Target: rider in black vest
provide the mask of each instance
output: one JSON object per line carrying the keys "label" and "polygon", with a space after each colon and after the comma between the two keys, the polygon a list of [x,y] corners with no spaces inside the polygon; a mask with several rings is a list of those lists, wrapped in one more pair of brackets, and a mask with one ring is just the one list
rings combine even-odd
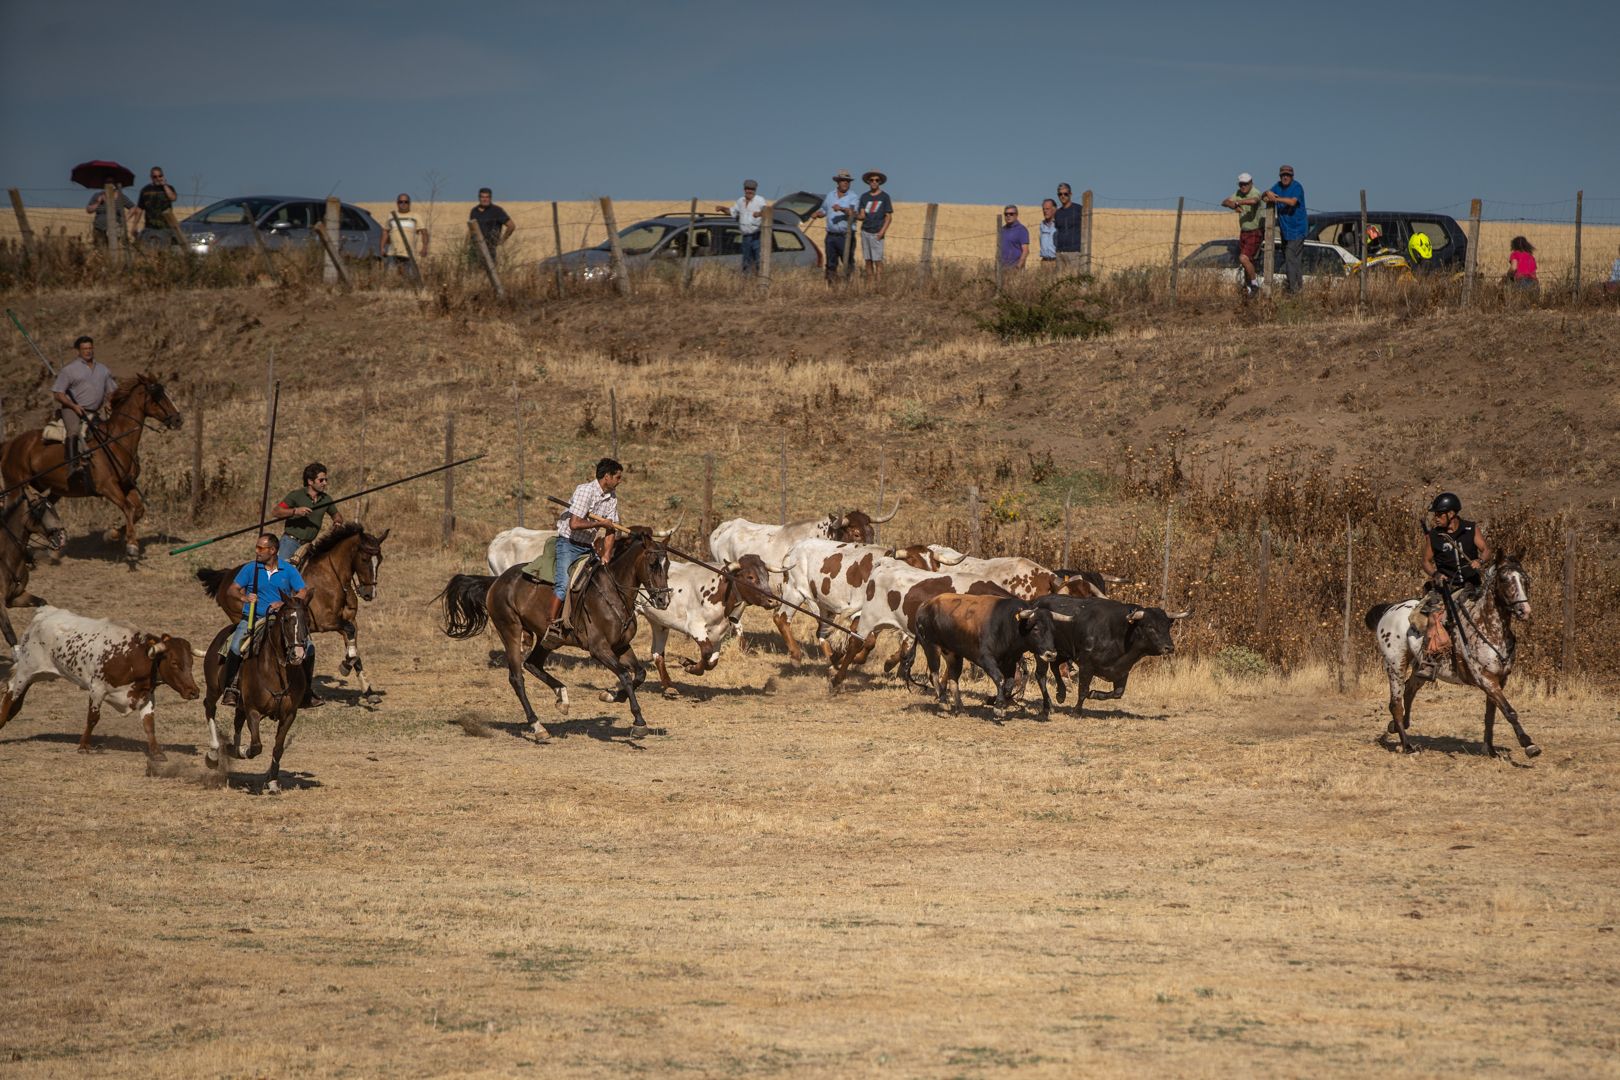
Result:
{"label": "rider in black vest", "polygon": [[1442,589],[1454,593],[1475,588],[1481,583],[1479,567],[1491,557],[1491,550],[1480,524],[1460,518],[1461,502],[1456,494],[1445,492],[1436,497],[1430,508],[1434,523],[1425,536],[1422,548],[1423,567],[1427,578],[1427,592],[1419,611],[1428,617],[1426,628],[1425,655],[1419,674],[1432,675],[1438,660],[1450,647],[1450,637],[1445,626],[1446,615]]}

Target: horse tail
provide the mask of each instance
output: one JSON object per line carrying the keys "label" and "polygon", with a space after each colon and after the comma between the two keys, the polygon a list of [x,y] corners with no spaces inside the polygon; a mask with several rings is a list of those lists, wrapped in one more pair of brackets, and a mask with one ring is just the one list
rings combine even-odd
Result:
{"label": "horse tail", "polygon": [[216,596],[221,586],[232,573],[229,569],[223,568],[215,569],[201,568],[196,571],[196,578],[201,583],[206,595],[210,597]]}
{"label": "horse tail", "polygon": [[445,633],[454,639],[467,639],[477,636],[487,627],[489,620],[487,592],[495,577],[490,575],[458,574],[452,577],[440,595],[444,603]]}
{"label": "horse tail", "polygon": [[1367,611],[1364,621],[1369,631],[1376,631],[1378,624],[1384,615],[1393,605],[1388,603],[1382,603],[1374,606]]}

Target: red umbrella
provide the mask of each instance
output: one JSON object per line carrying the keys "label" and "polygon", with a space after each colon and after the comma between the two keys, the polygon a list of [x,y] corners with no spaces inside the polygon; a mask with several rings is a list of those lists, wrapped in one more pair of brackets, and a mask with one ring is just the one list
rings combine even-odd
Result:
{"label": "red umbrella", "polygon": [[73,182],[87,188],[100,190],[107,183],[111,182],[121,188],[131,186],[134,180],[134,175],[131,170],[113,161],[94,160],[76,165],[69,176]]}

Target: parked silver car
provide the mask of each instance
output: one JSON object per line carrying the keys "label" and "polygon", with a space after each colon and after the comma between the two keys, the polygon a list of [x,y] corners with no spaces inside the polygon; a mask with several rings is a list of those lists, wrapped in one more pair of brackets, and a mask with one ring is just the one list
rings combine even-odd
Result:
{"label": "parked silver car", "polygon": [[[255,247],[250,229],[258,229],[268,249],[318,243],[312,227],[325,219],[325,199],[281,196],[247,196],[222,200],[201,209],[179,223],[191,250],[199,255],[220,250],[242,249]],[[384,228],[365,210],[345,203],[340,205],[340,252],[351,259],[378,258]]]}
{"label": "parked silver car", "polygon": [[[687,214],[677,213],[640,221],[620,231],[619,242],[629,267],[681,266],[690,242],[694,268],[719,265],[738,270],[741,263],[741,233],[735,219],[726,214],[699,213],[694,220]],[[821,267],[823,254],[801,227],[822,203],[822,196],[807,192],[799,192],[773,202],[772,267]],[[608,240],[598,245],[565,253],[559,260],[566,274],[586,281],[606,278],[611,272],[611,250]],[[540,262],[541,273],[551,275],[560,258],[553,256]]]}

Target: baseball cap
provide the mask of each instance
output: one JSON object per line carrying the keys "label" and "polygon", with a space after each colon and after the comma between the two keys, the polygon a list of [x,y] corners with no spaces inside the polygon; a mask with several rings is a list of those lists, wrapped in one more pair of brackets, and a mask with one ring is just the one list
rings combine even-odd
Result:
{"label": "baseball cap", "polygon": [[743,184],[743,188],[746,190],[750,190],[757,189],[758,185],[756,180],[751,179],[746,179]]}
{"label": "baseball cap", "polygon": [[1243,172],[1238,175],[1237,180],[1238,183],[1252,183],[1253,179],[1252,175],[1247,172]]}

